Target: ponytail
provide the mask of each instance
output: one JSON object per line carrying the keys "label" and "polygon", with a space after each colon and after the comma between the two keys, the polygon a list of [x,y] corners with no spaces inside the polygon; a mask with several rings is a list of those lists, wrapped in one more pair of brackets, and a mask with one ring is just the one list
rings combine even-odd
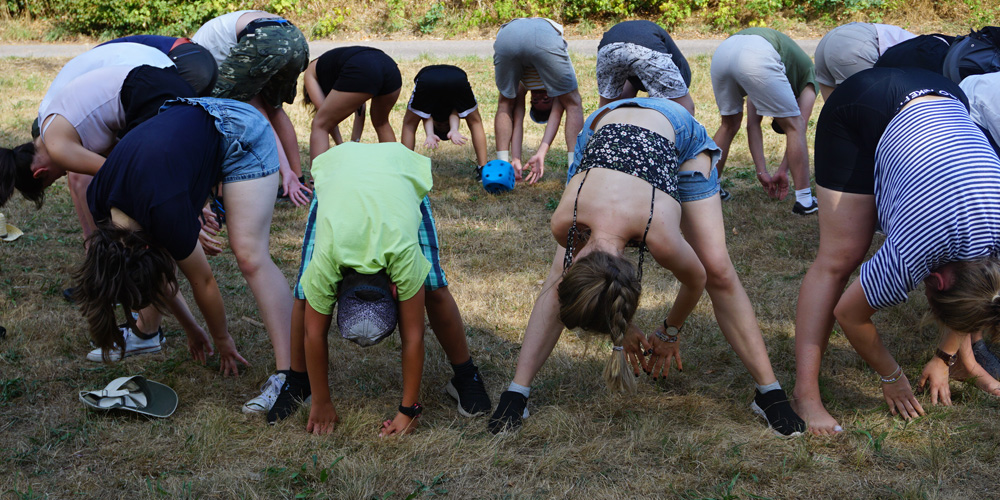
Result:
{"label": "ponytail", "polygon": [[0,148],[0,206],[4,206],[13,195],[16,188],[28,200],[34,202],[37,208],[41,208],[44,200],[44,190],[46,186],[43,180],[34,178],[31,167],[35,154],[35,148],[33,142],[28,142],[12,149]]}
{"label": "ponytail", "polygon": [[623,338],[637,309],[641,288],[635,268],[626,258],[599,251],[595,251],[575,261],[565,274],[557,290],[560,304],[560,319],[567,328],[579,328],[609,334],[614,347],[603,374],[609,389],[620,392],[634,392],[636,387],[634,378],[631,374],[622,347]]}
{"label": "ponytail", "polygon": [[111,349],[125,350],[123,332],[118,328],[113,305],[117,303],[121,305],[127,325],[135,331],[136,325],[131,313],[151,305],[162,311],[166,309],[166,303],[178,292],[174,261],[166,250],[152,242],[145,233],[115,226],[109,222],[100,224],[88,240],[89,247],[84,262],[73,274],[77,284],[73,296],[88,324],[90,336],[96,347],[102,348],[102,357],[107,363]]}

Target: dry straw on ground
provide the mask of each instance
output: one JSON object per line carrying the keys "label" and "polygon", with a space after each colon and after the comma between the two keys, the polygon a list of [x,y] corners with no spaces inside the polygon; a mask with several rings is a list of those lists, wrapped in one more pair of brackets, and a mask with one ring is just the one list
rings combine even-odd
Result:
{"label": "dry straw on ground", "polygon": [[[825,401],[847,431],[837,438],[775,439],[749,410],[753,381],[722,338],[706,295],[683,331],[685,370],[657,383],[643,379],[633,398],[609,394],[598,377],[609,345],[565,335],[537,378],[529,405],[532,415],[518,435],[496,439],[485,431],[485,419],[460,418],[451,399],[439,392],[451,373],[440,348],[429,333],[422,401],[427,407],[418,432],[406,438],[379,440],[376,424],[394,412],[400,392],[398,337],[365,351],[343,341],[331,341],[331,387],[342,422],[330,437],[305,435],[305,410],[273,428],[238,409],[275,367],[252,297],[230,254],[211,259],[226,300],[230,329],[242,354],[254,364],[235,379],[218,376],[214,360],[205,368],[188,359],[182,330],[168,319],[166,351],[111,365],[89,363],[83,317],[60,297],[70,269],[82,256],[79,231],[65,185],[51,188],[44,208],[37,212],[19,197],[5,208],[9,219],[27,233],[17,242],[0,244],[0,319],[9,332],[0,342],[0,496],[7,498],[165,498],[169,497],[250,498],[405,498],[439,494],[457,498],[643,497],[650,498],[959,498],[996,496],[999,402],[961,384],[952,384],[954,408],[930,407],[928,416],[907,424],[888,415],[874,376],[839,333],[834,334],[821,372]],[[466,324],[472,350],[494,399],[512,377],[523,329],[555,249],[547,223],[564,181],[564,146],[559,138],[541,183],[500,196],[488,196],[474,179],[472,149],[448,145],[428,154],[434,161],[435,187],[431,195],[441,239],[443,262]],[[755,306],[777,374],[789,392],[794,382],[793,317],[800,282],[817,249],[817,218],[792,216],[790,203],[767,200],[753,176],[744,133],[737,137],[725,180],[735,199],[724,205],[730,253]],[[176,388],[181,400],[175,416],[163,421],[87,412],[77,401],[76,390],[98,387],[125,373],[140,374]],[[30,122],[48,83],[64,60],[0,59],[0,141],[5,147],[27,140]],[[917,291],[909,303],[876,316],[883,338],[913,379],[933,352],[936,332],[917,327],[926,302]],[[291,283],[297,270],[305,210],[278,203],[272,230],[272,254]],[[491,124],[496,102],[490,60],[468,58],[445,61],[429,59],[400,63],[406,82],[425,64],[448,61],[468,71],[486,120]],[[676,291],[676,280],[654,265],[649,265],[637,324],[648,331],[661,320]],[[696,114],[712,133],[718,123],[708,76],[708,58],[693,59]],[[596,109],[593,57],[575,59],[586,110]],[[299,104],[288,107],[304,144],[310,114]],[[784,142],[765,128],[769,162],[777,164]],[[409,83],[392,117],[398,127],[408,96]],[[526,145],[536,146],[542,128],[530,124]]]}

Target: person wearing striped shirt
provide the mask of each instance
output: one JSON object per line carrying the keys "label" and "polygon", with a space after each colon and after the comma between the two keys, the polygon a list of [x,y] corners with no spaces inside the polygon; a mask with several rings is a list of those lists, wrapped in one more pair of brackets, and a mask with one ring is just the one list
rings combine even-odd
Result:
{"label": "person wearing striped shirt", "polygon": [[[909,293],[924,281],[933,316],[950,331],[939,344],[939,356],[927,363],[919,382],[930,384],[932,403],[950,404],[948,369],[958,353],[962,363],[951,374],[975,377],[978,388],[1000,396],[1000,383],[988,376],[974,360],[967,334],[997,325],[1000,317],[990,311],[1000,312],[1000,297],[994,305],[1000,285],[1000,160],[969,116],[967,97],[956,84],[927,70],[876,68],[856,73],[834,91],[821,112],[817,125],[815,161],[820,223],[820,243],[817,257],[803,280],[796,312],[796,408],[814,434],[833,434],[843,430],[820,401],[818,378],[821,359],[835,318],[856,350],[880,375],[884,396],[892,411],[908,419],[924,413],[899,365],[881,342],[871,318],[875,311],[905,302]],[[886,241],[870,260],[862,264],[877,227],[886,232]],[[947,299],[957,294],[970,294],[965,287],[976,280],[986,286],[971,293],[973,299]],[[860,263],[860,276],[841,294],[850,276]],[[978,304],[979,312],[956,314],[969,303]],[[967,275],[991,276],[990,280],[955,279]]]}
{"label": "person wearing striped shirt", "polygon": [[[510,162],[514,166],[516,179],[521,181],[522,169],[531,169],[525,180],[533,184],[543,176],[546,155],[557,133],[564,113],[566,117],[565,136],[567,147],[567,165],[573,165],[575,141],[583,126],[583,110],[574,69],[569,56],[561,25],[545,18],[518,18],[501,26],[494,44],[494,58],[495,78],[499,93],[495,124],[497,159]],[[534,122],[546,124],[543,138],[536,152],[522,168],[521,157],[525,96],[530,92],[530,116]]]}

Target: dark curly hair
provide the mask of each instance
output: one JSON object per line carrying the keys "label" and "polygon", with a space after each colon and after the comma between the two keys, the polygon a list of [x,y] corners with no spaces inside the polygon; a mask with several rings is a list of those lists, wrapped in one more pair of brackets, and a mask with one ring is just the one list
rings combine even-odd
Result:
{"label": "dark curly hair", "polygon": [[16,188],[28,200],[34,202],[38,209],[43,205],[45,184],[42,180],[33,177],[31,167],[35,152],[35,148],[33,142],[28,142],[12,149],[0,148],[0,206],[4,206],[13,195]]}
{"label": "dark curly hair", "polygon": [[135,332],[136,326],[131,313],[151,305],[162,311],[166,310],[167,301],[177,293],[177,282],[174,259],[163,247],[153,242],[144,232],[118,227],[109,222],[102,222],[88,239],[89,247],[84,261],[74,273],[76,284],[74,298],[88,324],[90,336],[96,347],[102,348],[102,356],[105,362],[110,360],[109,352],[113,349],[124,351],[124,338],[115,316],[114,305],[121,304],[125,317],[125,321]]}

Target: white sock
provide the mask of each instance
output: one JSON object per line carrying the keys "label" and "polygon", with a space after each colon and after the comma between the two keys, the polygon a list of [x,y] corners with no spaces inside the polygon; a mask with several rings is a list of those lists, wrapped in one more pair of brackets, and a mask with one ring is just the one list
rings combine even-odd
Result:
{"label": "white sock", "polygon": [[812,205],[812,195],[811,188],[804,188],[806,189],[795,190],[796,201],[804,207],[808,207]]}
{"label": "white sock", "polygon": [[756,384],[757,390],[762,394],[775,390],[781,389],[780,383],[777,381],[766,385],[762,385]]}
{"label": "white sock", "polygon": [[497,151],[497,159],[509,162],[509,151],[504,150],[506,151]]}
{"label": "white sock", "polygon": [[573,165],[574,161],[574,153],[575,152],[571,151],[567,153],[568,161],[567,166],[570,167]]}
{"label": "white sock", "polygon": [[526,386],[523,386],[512,381],[507,390],[513,392],[521,394],[527,398],[530,396],[530,392],[531,388]]}

